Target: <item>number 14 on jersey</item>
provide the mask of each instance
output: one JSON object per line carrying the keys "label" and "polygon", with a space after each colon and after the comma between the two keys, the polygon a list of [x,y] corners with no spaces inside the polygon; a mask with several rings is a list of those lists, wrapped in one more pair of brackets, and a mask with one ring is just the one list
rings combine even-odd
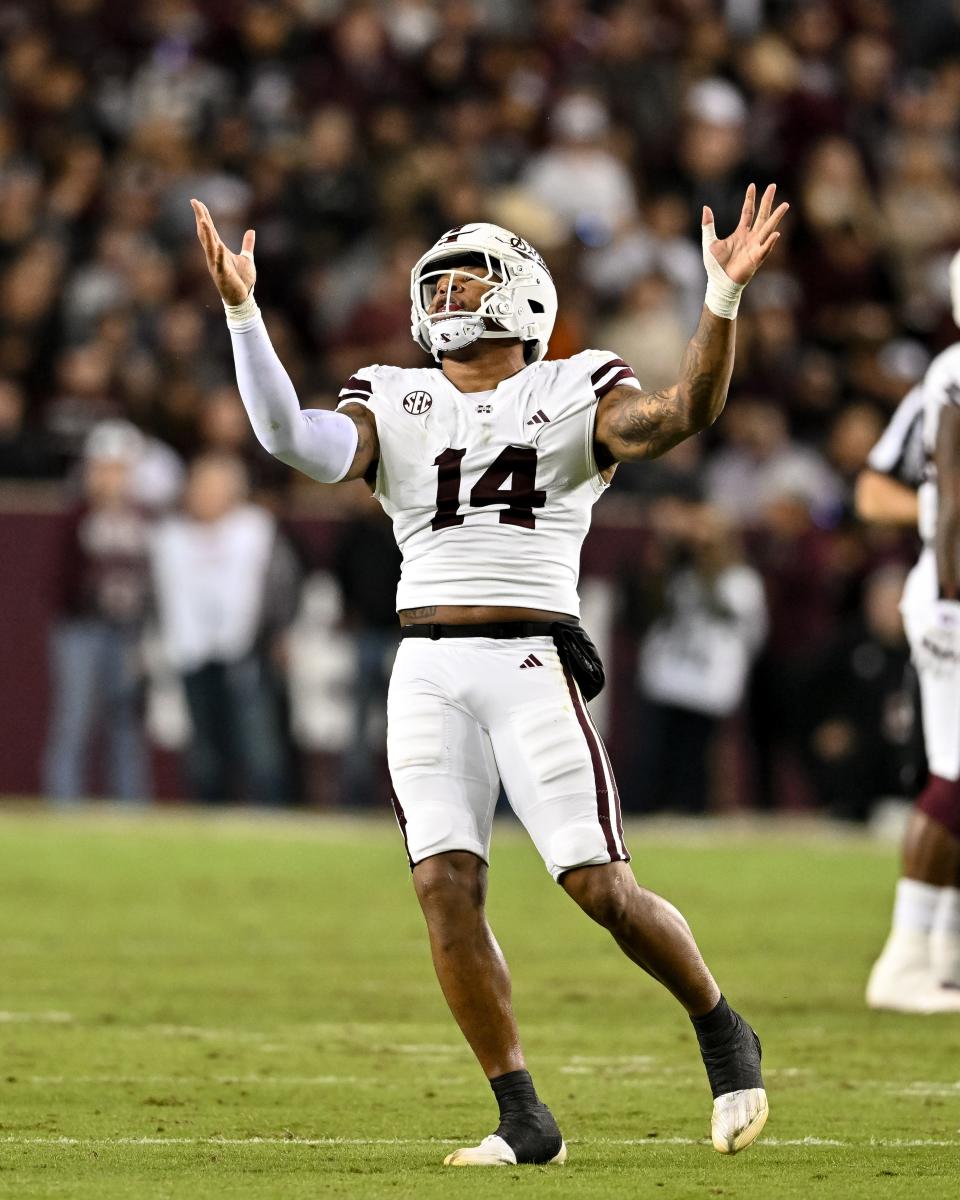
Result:
{"label": "number 14 on jersey", "polygon": [[[480,508],[497,504],[508,505],[500,513],[499,522],[533,529],[535,525],[534,509],[544,507],[547,492],[536,489],[537,450],[531,447],[510,446],[505,448],[477,481],[469,495],[469,507]],[[437,510],[430,524],[435,531],[464,524],[465,516],[460,514],[461,464],[467,450],[450,448],[442,452],[433,462],[438,469]]]}

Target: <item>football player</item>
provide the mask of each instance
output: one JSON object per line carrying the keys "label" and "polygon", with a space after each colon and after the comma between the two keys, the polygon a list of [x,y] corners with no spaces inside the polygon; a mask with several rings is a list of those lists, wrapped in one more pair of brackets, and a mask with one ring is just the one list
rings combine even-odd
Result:
{"label": "football player", "polygon": [[509,970],[484,914],[491,824],[501,782],[552,876],[590,917],[608,930],[627,956],[671,991],[692,1019],[713,1095],[712,1140],[717,1150],[731,1154],[753,1143],[768,1115],[757,1037],[721,994],[682,915],[668,902],[639,886],[629,868],[616,781],[585,702],[602,687],[602,668],[578,621],[578,562],[592,507],[620,464],[653,458],[714,422],[724,406],[733,364],[737,308],[744,287],[772,251],[787,204],[776,205],[774,184],[759,199],[750,185],[736,230],[719,240],[709,208],[702,209],[702,245],[708,280],[704,309],[673,386],[649,394],[616,353],[591,349],[559,362],[544,359],[558,306],[554,283],[539,253],[521,237],[482,221],[449,230],[414,266],[411,279],[412,337],[434,361],[414,370],[375,364],[348,379],[337,412],[301,410],[294,389],[272,347],[254,298],[254,230],[246,231],[239,254],[223,246],[206,206],[193,200],[199,238],[226,309],[241,394],[258,438],[276,457],[325,483],[364,478],[390,517],[404,558],[397,600],[402,639],[388,696],[388,756],[394,800],[443,995],[493,1088],[501,1116],[495,1133],[446,1157],[450,1166],[564,1162],[567,1152],[556,1121],[533,1087],[513,1014]]}
{"label": "football player", "polygon": [[[920,683],[923,732],[930,774],[910,816],[902,847],[902,874],[897,885],[891,931],[869,978],[866,995],[869,1007],[914,1013],[960,1012],[960,738],[960,407],[960,343],[956,343],[933,360],[922,383],[907,394],[873,452],[857,487],[857,509],[865,518],[903,524],[917,523],[924,548],[905,585],[901,609]],[[960,253],[953,258],[950,271],[954,318],[960,325]]]}

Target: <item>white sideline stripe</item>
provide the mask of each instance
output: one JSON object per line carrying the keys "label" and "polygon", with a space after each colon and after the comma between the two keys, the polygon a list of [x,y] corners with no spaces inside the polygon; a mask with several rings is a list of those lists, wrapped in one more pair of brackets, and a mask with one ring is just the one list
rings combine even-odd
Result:
{"label": "white sideline stripe", "polygon": [[136,1036],[150,1036],[181,1037],[205,1040],[217,1040],[260,1041],[267,1040],[270,1035],[264,1032],[243,1030],[234,1028],[216,1028],[200,1026],[154,1023],[141,1028],[129,1028],[122,1031],[126,1034]]}
{"label": "white sideline stripe", "polygon": [[0,1023],[72,1023],[75,1019],[73,1014],[60,1011],[40,1011],[26,1012],[4,1011],[0,1010]]}
{"label": "white sideline stripe", "polygon": [[[266,1145],[327,1147],[344,1146],[420,1146],[461,1144],[462,1139],[440,1138],[350,1138],[344,1137],[314,1138],[263,1136],[241,1138],[219,1137],[161,1137],[139,1136],[88,1138],[64,1136],[28,1136],[0,1135],[0,1144],[27,1146],[175,1146],[198,1145],[241,1147]],[[807,1136],[802,1138],[761,1138],[754,1144],[759,1147],[781,1148],[802,1147],[845,1148],[960,1148],[960,1139],[916,1139],[874,1138],[859,1140],[824,1138]],[[582,1146],[705,1146],[710,1144],[709,1139],[680,1137],[647,1137],[631,1139],[571,1139],[568,1144]]]}
{"label": "white sideline stripe", "polygon": [[213,1075],[204,1077],[157,1075],[129,1076],[118,1075],[54,1076],[35,1075],[16,1079],[17,1083],[48,1086],[93,1085],[143,1085],[173,1087],[179,1086],[240,1085],[314,1086],[348,1084],[353,1086],[367,1084],[382,1086],[376,1079],[345,1075],[279,1076],[250,1074],[246,1075]]}
{"label": "white sideline stripe", "polygon": [[[45,825],[61,830],[141,836],[146,832],[192,837],[199,827],[206,836],[224,839],[251,836],[279,841],[309,839],[323,843],[379,833],[392,836],[395,824],[391,813],[379,816],[240,809],[211,812],[209,807],[177,806],[171,809],[159,806],[126,810],[109,803],[91,803],[79,809],[55,810],[37,805],[33,799],[8,797],[0,812],[0,828]],[[888,857],[888,845],[897,840],[850,827],[850,822],[831,821],[818,816],[777,814],[773,816],[752,813],[718,817],[630,817],[631,831],[647,845],[728,846],[756,838],[775,845],[826,847],[833,852],[840,845]],[[527,843],[527,836],[512,823],[498,825],[497,835],[500,840]]]}

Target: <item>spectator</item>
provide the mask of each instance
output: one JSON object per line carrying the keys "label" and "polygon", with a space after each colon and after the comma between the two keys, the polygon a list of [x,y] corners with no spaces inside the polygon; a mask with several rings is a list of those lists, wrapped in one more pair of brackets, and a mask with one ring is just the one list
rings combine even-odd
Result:
{"label": "spectator", "polygon": [[371,500],[361,495],[355,515],[342,526],[335,554],[335,575],[341,588],[345,625],[353,633],[356,656],[352,691],[353,733],[344,756],[342,770],[342,798],[349,804],[370,805],[376,797],[378,750],[383,740],[381,731],[371,727],[376,714],[385,720],[387,685],[398,638],[395,598],[401,559],[388,521]]}
{"label": "spectator", "polygon": [[843,498],[842,486],[819,454],[810,448],[798,444],[790,438],[786,419],[782,411],[769,402],[752,399],[738,401],[727,411],[724,427],[726,445],[715,453],[706,468],[707,498],[738,523],[748,526],[762,521],[767,510],[784,500],[795,500],[807,509],[827,513],[839,506]]}
{"label": "spectator", "polygon": [[656,272],[640,277],[630,285],[625,294],[623,306],[612,321],[600,327],[597,336],[598,344],[615,346],[625,361],[643,364],[643,386],[651,391],[670,386],[674,380],[677,367],[689,338],[689,329],[677,309],[676,301],[666,278]]}
{"label": "spectator", "polygon": [[102,734],[105,751],[104,789],[107,796],[130,802],[150,799],[151,789],[142,719],[143,682],[138,647],[150,594],[148,551],[150,521],[147,512],[131,498],[131,475],[142,448],[140,435],[132,426],[110,421],[92,430],[85,444],[82,482],[83,496],[70,515],[61,569],[59,615],[51,637],[52,712],[44,764],[44,791],[56,803],[74,802],[91,793],[90,752],[95,735]]}
{"label": "spectator", "polygon": [[906,572],[900,565],[879,568],[866,582],[861,613],[844,626],[812,666],[806,684],[809,693],[803,707],[806,714],[806,757],[820,805],[835,818],[862,821],[868,817],[874,804],[883,797],[913,797],[918,785],[918,762],[922,757],[915,684],[899,608]]}
{"label": "spectator", "polygon": [[261,806],[290,803],[293,790],[275,664],[283,633],[294,617],[297,598],[297,571],[292,552],[270,512],[246,501],[247,480],[241,461],[230,456],[208,454],[194,461],[188,477],[183,514],[167,518],[158,529],[151,555],[161,632],[167,658],[182,678],[193,731],[184,762],[193,797],[205,803],[223,803],[246,795]]}
{"label": "spectator", "polygon": [[57,465],[40,431],[29,428],[26,423],[25,400],[22,388],[12,381],[0,379],[0,478],[41,478],[57,474]]}
{"label": "spectator", "polygon": [[639,740],[637,777],[641,782],[643,807],[650,810],[668,809],[688,814],[705,812],[710,802],[709,757],[714,736],[721,722],[737,711],[743,700],[751,663],[765,639],[767,618],[763,584],[757,572],[745,563],[736,536],[723,514],[706,506],[664,502],[655,514],[655,525],[663,539],[664,567],[652,620],[641,641],[637,678],[644,706],[636,724]]}
{"label": "spectator", "polygon": [[692,229],[698,228],[701,205],[709,205],[713,211],[718,228],[736,224],[739,218],[742,194],[749,179],[746,169],[748,110],[745,99],[733,84],[718,78],[708,78],[693,84],[687,95],[684,108],[684,122],[678,148],[678,172],[681,188],[688,203],[688,220]]}
{"label": "spectator", "polygon": [[604,143],[609,131],[609,115],[602,101],[596,95],[580,92],[569,94],[560,100],[552,115],[552,127],[556,132],[556,142],[531,162],[526,173],[526,186],[540,202],[560,218],[588,245],[602,245],[611,239],[633,216],[636,208],[635,191],[627,168]]}

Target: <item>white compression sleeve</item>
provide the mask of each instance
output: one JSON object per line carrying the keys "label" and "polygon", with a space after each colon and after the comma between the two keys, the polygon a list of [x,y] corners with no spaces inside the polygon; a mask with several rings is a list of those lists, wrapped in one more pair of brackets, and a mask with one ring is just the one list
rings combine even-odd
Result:
{"label": "white compression sleeve", "polygon": [[240,306],[225,306],[233,348],[238,388],[256,436],[266,450],[281,461],[321,482],[334,483],[343,479],[353,462],[359,439],[359,432],[354,422],[344,413],[301,408],[294,387],[271,343],[259,309],[251,295]]}

